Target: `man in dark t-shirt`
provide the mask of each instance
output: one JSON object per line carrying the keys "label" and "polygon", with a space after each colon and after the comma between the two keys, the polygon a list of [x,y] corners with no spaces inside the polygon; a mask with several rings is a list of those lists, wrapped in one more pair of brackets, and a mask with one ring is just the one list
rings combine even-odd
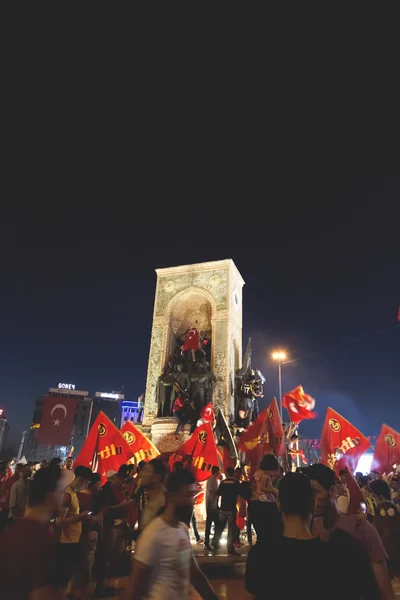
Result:
{"label": "man in dark t-shirt", "polygon": [[55,542],[50,527],[50,520],[57,517],[60,513],[65,483],[63,476],[58,466],[39,470],[32,481],[29,493],[28,506],[25,517],[16,520],[10,528],[0,536],[0,596],[2,600],[28,600],[33,597],[38,598],[55,598],[55,588],[53,581],[55,570]]}
{"label": "man in dark t-shirt", "polygon": [[218,549],[219,543],[224,529],[228,522],[228,554],[236,554],[234,547],[237,508],[236,507],[238,495],[241,493],[240,484],[234,477],[234,471],[233,467],[227,467],[226,472],[227,478],[222,481],[217,491],[217,497],[220,497],[219,522],[214,539],[214,548]]}
{"label": "man in dark t-shirt", "polygon": [[309,478],[300,473],[289,473],[280,481],[279,504],[284,520],[284,535],[273,542],[267,539],[257,543],[249,552],[247,563],[245,584],[247,591],[254,594],[257,600],[277,598],[281,600],[291,600],[295,597],[311,600],[330,597],[326,582],[331,580],[333,569],[328,545],[313,537],[310,531],[310,523],[314,505],[314,492]]}

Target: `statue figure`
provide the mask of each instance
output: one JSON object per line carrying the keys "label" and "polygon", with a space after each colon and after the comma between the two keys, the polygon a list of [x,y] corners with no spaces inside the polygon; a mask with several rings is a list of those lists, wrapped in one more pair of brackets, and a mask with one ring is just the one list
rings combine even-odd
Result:
{"label": "statue figure", "polygon": [[203,346],[209,342],[204,339],[196,327],[192,327],[185,335],[183,346],[181,338],[175,337],[175,346],[163,372],[158,380],[157,389],[158,417],[167,417],[172,415],[178,418],[177,434],[189,421],[193,432],[200,415],[202,408],[207,404],[212,402],[213,385],[216,381],[215,375],[211,372],[206,353]]}
{"label": "statue figure", "polygon": [[171,415],[172,406],[171,399],[173,388],[173,380],[172,376],[173,370],[173,365],[171,361],[168,361],[163,373],[158,379],[156,395],[158,408],[158,417],[165,417]]}
{"label": "statue figure", "polygon": [[248,416],[251,422],[255,420],[259,414],[258,398],[263,397],[263,385],[266,379],[258,369],[252,369],[251,364],[251,338],[249,338],[248,344],[243,362],[243,367],[236,372],[235,397],[235,412],[234,419],[238,419],[239,411],[244,410],[246,419]]}

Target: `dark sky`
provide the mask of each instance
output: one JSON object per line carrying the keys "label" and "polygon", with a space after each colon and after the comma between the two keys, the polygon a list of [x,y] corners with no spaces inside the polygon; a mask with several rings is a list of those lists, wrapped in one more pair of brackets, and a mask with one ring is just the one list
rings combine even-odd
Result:
{"label": "dark sky", "polygon": [[[332,405],[370,434],[377,433],[382,421],[400,427],[399,388],[400,328],[396,324],[397,308],[400,301],[400,264],[393,205],[400,192],[400,180],[387,176],[372,184],[371,179],[355,180],[336,192],[338,199],[348,199],[349,207],[332,210],[336,203],[329,190],[321,194],[319,207],[291,211],[290,204],[271,208],[268,214],[245,201],[242,216],[235,224],[221,219],[211,224],[213,208],[207,200],[194,220],[168,218],[163,224],[146,213],[143,222],[134,215],[130,225],[112,211],[110,219],[95,219],[92,225],[45,218],[7,228],[2,237],[2,293],[0,301],[1,331],[0,359],[2,367],[0,397],[15,439],[31,420],[35,396],[61,381],[71,382],[91,392],[124,388],[128,398],[134,398],[144,389],[155,286],[155,268],[232,257],[244,278],[244,341],[250,334],[253,340],[254,362],[267,376],[266,398],[277,393],[277,369],[269,360],[270,350],[283,346],[293,358],[334,346],[340,346],[284,367],[284,391],[300,384],[316,398],[320,419],[303,427],[306,433],[318,437],[325,408]],[[389,330],[355,343],[346,343],[385,328]],[[363,207],[353,208],[353,197],[362,198]]]}
{"label": "dark sky", "polygon": [[[9,420],[13,442],[30,423],[36,396],[62,380],[92,391],[125,388],[126,397],[133,398],[144,390],[157,268],[232,257],[244,278],[244,338],[253,337],[254,362],[267,376],[266,397],[277,394],[277,370],[268,357],[272,349],[283,346],[292,358],[339,346],[284,367],[284,390],[299,384],[316,397],[319,419],[302,427],[305,435],[319,436],[326,406],[334,406],[368,434],[377,434],[382,421],[400,428],[400,331],[396,319],[400,296],[399,198],[400,194],[397,74],[398,38],[395,17],[366,8],[354,15],[331,15],[317,31],[307,15],[292,15],[246,45],[241,34],[210,57],[202,51],[190,60],[186,45],[169,61],[169,45],[153,45],[150,37],[138,55],[130,45],[132,32],[110,36],[95,28],[74,31],[74,48],[60,30],[52,33],[51,45],[35,43],[26,46],[30,23],[16,23],[19,37],[11,36],[9,73],[3,74],[5,97],[0,190],[0,402]],[[389,328],[360,342],[346,342]]]}

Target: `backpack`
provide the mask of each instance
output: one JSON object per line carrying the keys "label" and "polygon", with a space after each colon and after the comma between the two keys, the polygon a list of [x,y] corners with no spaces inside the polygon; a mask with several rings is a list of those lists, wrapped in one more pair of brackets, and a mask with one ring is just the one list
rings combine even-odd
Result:
{"label": "backpack", "polygon": [[340,590],[340,596],[341,600],[380,600],[380,594],[370,560],[368,554],[350,534],[344,531],[338,529],[331,532],[329,539],[330,550],[333,554],[335,565],[339,560],[339,565],[336,575],[340,578],[343,583]]}
{"label": "backpack", "polygon": [[375,515],[374,524],[381,538],[386,551],[389,557],[388,566],[391,577],[400,574],[400,513],[395,504],[389,501],[379,502],[375,510]]}

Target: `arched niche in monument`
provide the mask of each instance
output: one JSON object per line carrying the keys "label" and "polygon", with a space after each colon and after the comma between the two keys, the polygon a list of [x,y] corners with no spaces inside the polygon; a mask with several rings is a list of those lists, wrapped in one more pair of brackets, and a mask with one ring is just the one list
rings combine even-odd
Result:
{"label": "arched niche in monument", "polygon": [[164,363],[174,351],[177,344],[183,345],[187,332],[196,327],[203,339],[206,339],[210,346],[207,353],[213,367],[212,347],[213,333],[213,315],[215,315],[216,309],[214,299],[210,293],[206,291],[192,286],[176,295],[170,302],[166,311],[166,320],[168,328],[166,339],[164,358]]}

